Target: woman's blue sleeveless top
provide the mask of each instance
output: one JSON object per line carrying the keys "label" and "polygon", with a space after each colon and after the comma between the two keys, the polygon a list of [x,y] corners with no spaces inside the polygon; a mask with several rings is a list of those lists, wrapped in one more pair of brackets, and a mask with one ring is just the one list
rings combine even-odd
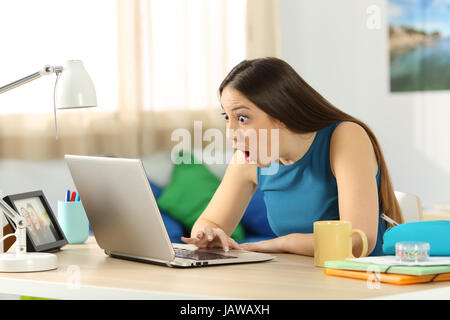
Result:
{"label": "woman's blue sleeveless top", "polygon": [[[303,157],[294,163],[286,165],[281,165],[276,160],[267,167],[257,167],[257,178],[258,186],[264,194],[264,199],[267,209],[267,215],[269,223],[274,233],[278,236],[282,236],[292,233],[313,233],[313,222],[320,220],[339,220],[338,196],[337,183],[330,166],[330,140],[334,129],[343,121],[338,121],[318,131],[311,146]],[[371,256],[382,255],[382,240],[386,227],[386,222],[379,217],[377,241],[375,249],[370,254]],[[378,192],[380,184],[380,165],[376,177]],[[381,214],[381,204],[380,209],[379,214]]]}

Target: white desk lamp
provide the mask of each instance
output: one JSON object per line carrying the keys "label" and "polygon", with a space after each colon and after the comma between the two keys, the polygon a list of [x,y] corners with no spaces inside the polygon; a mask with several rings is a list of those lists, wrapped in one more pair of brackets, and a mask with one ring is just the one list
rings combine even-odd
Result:
{"label": "white desk lamp", "polygon": [[28,76],[1,87],[0,88],[0,94],[19,86],[41,77],[44,75],[48,75],[55,73],[57,77],[54,90],[54,115],[55,121],[56,139],[58,139],[56,116],[56,109],[66,109],[81,108],[96,107],[97,105],[96,93],[94,85],[81,60],[68,60],[64,66],[55,66],[47,65],[41,70]]}
{"label": "white desk lamp", "polygon": [[[68,60],[64,67],[46,65],[42,70],[4,86],[0,88],[0,94],[36,79],[44,75],[55,73],[57,77],[54,90],[54,108],[56,139],[58,139],[56,117],[56,109],[64,109],[96,107],[97,105],[95,88],[91,79],[85,69],[81,60]],[[4,201],[0,197],[0,214],[4,213],[11,219],[16,226],[16,230],[14,234],[9,234],[0,239],[1,243],[5,239],[11,236],[16,236],[16,253],[0,253],[0,272],[30,272],[57,269],[57,259],[56,255],[49,253],[26,252],[26,221],[23,216],[14,210]]]}

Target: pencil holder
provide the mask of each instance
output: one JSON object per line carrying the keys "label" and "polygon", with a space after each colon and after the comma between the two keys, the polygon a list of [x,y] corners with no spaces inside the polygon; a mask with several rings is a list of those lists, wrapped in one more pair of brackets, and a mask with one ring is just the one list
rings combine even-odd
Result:
{"label": "pencil holder", "polygon": [[64,233],[69,244],[79,244],[84,243],[87,239],[89,235],[89,222],[86,215],[84,208],[81,201],[70,202],[58,201],[58,220],[61,227]]}

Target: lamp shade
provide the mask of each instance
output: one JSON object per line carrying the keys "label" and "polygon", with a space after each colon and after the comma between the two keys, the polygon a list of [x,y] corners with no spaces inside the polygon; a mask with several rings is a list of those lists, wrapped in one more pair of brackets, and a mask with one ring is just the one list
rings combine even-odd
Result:
{"label": "lamp shade", "polygon": [[64,66],[58,81],[56,89],[55,98],[56,108],[59,109],[82,108],[93,107],[97,106],[96,92],[94,85],[81,60],[68,60]]}

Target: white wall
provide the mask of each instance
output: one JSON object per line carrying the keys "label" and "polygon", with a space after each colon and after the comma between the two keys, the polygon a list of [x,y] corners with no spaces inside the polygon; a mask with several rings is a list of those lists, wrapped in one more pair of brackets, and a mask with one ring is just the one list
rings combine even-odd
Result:
{"label": "white wall", "polygon": [[[432,207],[435,203],[450,202],[450,152],[449,148],[450,128],[447,124],[450,119],[450,92],[437,92],[426,94],[390,94],[388,85],[389,73],[388,67],[387,26],[387,2],[379,0],[279,0],[282,57],[294,67],[303,78],[339,108],[363,120],[373,129],[381,144],[390,170],[395,189],[420,195],[424,207]],[[73,188],[73,183],[65,163],[62,159],[43,162],[0,160],[0,189],[6,194],[10,194],[43,189],[54,211],[56,211],[57,199],[63,199],[65,188]],[[366,27],[367,16],[366,9],[371,5],[378,5],[381,10],[381,30],[371,30]],[[161,172],[165,178],[156,178],[155,182],[166,183],[171,167],[161,167],[150,158],[143,161],[149,174]],[[223,169],[219,168],[219,176]]]}
{"label": "white wall", "polygon": [[[382,147],[395,189],[419,195],[425,208],[433,206],[437,203],[450,202],[450,128],[447,124],[450,120],[450,92],[411,93],[389,94],[389,69],[387,15],[387,1],[375,0],[279,0],[279,5],[282,58],[292,65],[303,78],[337,107],[367,123],[374,131]],[[373,4],[381,9],[381,29],[369,29],[366,24],[367,20],[371,15],[366,12],[367,8]]]}

